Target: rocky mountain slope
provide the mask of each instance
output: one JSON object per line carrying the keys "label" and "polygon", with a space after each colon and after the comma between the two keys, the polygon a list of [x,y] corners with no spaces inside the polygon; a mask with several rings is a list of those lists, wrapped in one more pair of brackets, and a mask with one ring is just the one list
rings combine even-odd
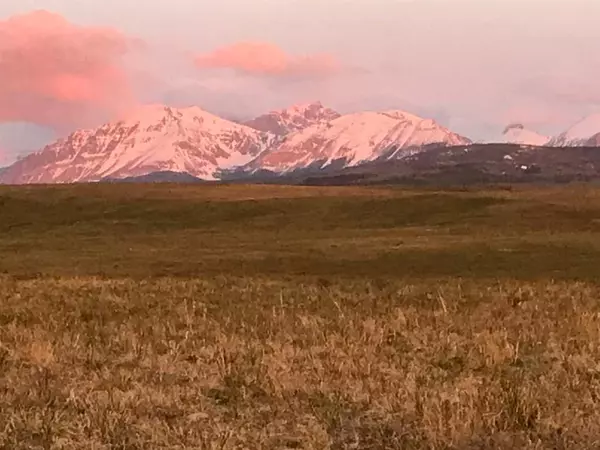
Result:
{"label": "rocky mountain slope", "polygon": [[588,116],[568,129],[568,130],[553,138],[549,141],[548,145],[564,147],[569,146],[592,146],[600,144],[600,113]]}
{"label": "rocky mountain slope", "polygon": [[106,178],[119,178],[137,176],[159,171],[185,172],[197,177],[209,180],[214,178],[219,171],[248,163],[272,144],[273,136],[239,124],[228,121],[195,107],[183,109],[178,109],[157,105],[141,107],[122,120],[104,125],[96,129],[78,131],[20,160],[5,170],[0,179],[3,183],[61,183],[97,181]]}
{"label": "rocky mountain slope", "polygon": [[282,173],[309,167],[323,168],[333,164],[337,166],[352,166],[382,158],[399,158],[420,150],[422,146],[435,143],[446,145],[470,144],[470,140],[446,129],[430,119],[424,119],[402,111],[386,111],[384,112],[364,112],[345,115],[328,122],[320,123],[288,135],[276,146],[263,153],[243,169],[250,171],[263,170]]}
{"label": "rocky mountain slope", "polygon": [[244,123],[244,125],[260,131],[271,133],[277,135],[286,135],[290,133],[299,131],[314,125],[330,121],[340,117],[339,113],[331,109],[324,106],[319,101],[314,103],[295,105],[289,108],[280,110],[272,111]]}
{"label": "rocky mountain slope", "polygon": [[342,116],[318,103],[293,107],[257,118],[252,124],[255,128],[223,119],[198,108],[178,109],[157,105],[140,108],[121,120],[104,125],[96,129],[78,131],[13,164],[0,177],[0,182],[13,184],[91,182],[121,178],[134,178],[157,172],[186,173],[196,178],[214,180],[231,170],[284,172],[306,167],[325,167],[333,163],[350,166],[382,158],[397,158],[422,150],[423,146],[434,143],[449,145],[468,144],[469,140],[442,127],[432,120],[424,119],[402,111],[366,112]]}
{"label": "rocky mountain slope", "polygon": [[381,181],[434,179],[463,180],[577,180],[600,179],[600,115],[589,117],[555,138],[549,139],[518,124],[512,124],[505,129],[500,143],[476,144],[429,119],[422,118],[403,111],[363,112],[341,115],[317,102],[272,112],[242,125],[226,120],[195,107],[178,109],[155,105],[139,108],[122,119],[91,130],[81,130],[21,159],[11,166],[0,170],[0,183],[20,184],[33,183],[110,182],[202,182],[222,180],[230,182],[254,181],[293,182],[310,178],[325,183],[330,179]]}

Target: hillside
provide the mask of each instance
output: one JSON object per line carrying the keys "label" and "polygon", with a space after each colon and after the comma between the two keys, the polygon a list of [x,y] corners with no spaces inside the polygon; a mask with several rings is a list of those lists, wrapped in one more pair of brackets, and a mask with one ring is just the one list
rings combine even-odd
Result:
{"label": "hillside", "polygon": [[134,177],[160,171],[186,172],[194,176],[209,180],[214,178],[219,171],[248,163],[268,147],[272,137],[251,128],[222,119],[198,108],[177,109],[157,105],[137,109],[121,120],[106,124],[96,129],[78,131],[47,146],[43,149],[23,158],[5,170],[0,181],[9,184],[93,182],[109,177],[114,178]]}
{"label": "hillside", "polygon": [[299,105],[263,116],[250,123],[254,128],[220,118],[198,108],[175,109],[159,105],[141,107],[120,120],[106,124],[95,129],[77,131],[16,162],[0,176],[0,183],[11,184],[94,182],[109,179],[142,177],[155,172],[181,172],[205,180],[216,180],[232,171],[251,172],[268,170],[282,173],[301,168],[336,165],[351,166],[383,157],[396,158],[415,152],[432,143],[453,144],[466,144],[471,141],[440,126],[433,121],[399,111],[355,113],[343,116],[319,103]]}
{"label": "hillside", "polygon": [[316,125],[286,136],[282,142],[262,154],[243,168],[248,171],[265,170],[278,173],[285,173],[299,169],[314,168],[322,168],[333,165],[352,166],[382,158],[400,158],[412,153],[420,151],[422,147],[431,144],[458,145],[471,143],[468,139],[458,135],[442,127],[432,120],[426,119],[401,111],[387,111],[383,112],[364,112],[345,115],[326,123]]}
{"label": "hillside", "polygon": [[588,146],[597,144],[599,142],[596,138],[600,133],[600,114],[593,114],[586,117],[572,126],[564,132],[550,140],[548,145],[555,146]]}
{"label": "hillside", "polygon": [[306,183],[448,183],[541,182],[545,183],[598,180],[600,134],[597,130],[595,116],[590,116],[557,137],[549,139],[518,124],[508,125],[498,143],[476,144],[430,120],[402,111],[370,111],[341,115],[317,102],[271,112],[245,124],[239,124],[220,118],[198,108],[177,109],[156,105],[138,108],[122,119],[91,130],[81,130],[55,142],[0,171],[0,184],[20,184],[101,182],[192,182],[258,182],[299,184]]}

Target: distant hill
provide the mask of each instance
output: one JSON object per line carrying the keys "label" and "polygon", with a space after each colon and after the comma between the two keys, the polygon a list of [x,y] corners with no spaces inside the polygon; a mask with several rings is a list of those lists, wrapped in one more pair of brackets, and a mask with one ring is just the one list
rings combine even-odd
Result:
{"label": "distant hill", "polygon": [[577,181],[600,181],[600,147],[540,147],[510,144],[472,144],[474,145],[448,147],[440,146],[432,146],[425,150],[401,159],[382,159],[356,166],[325,170],[299,170],[281,175],[266,171],[259,172],[245,177],[246,182],[260,182],[290,184],[333,185],[388,184],[420,185],[425,184],[453,185],[464,184],[512,183],[563,183]]}
{"label": "distant hill", "polygon": [[[280,174],[267,170],[247,172],[241,170],[222,173],[222,180],[211,182],[232,184],[243,183],[312,185],[362,185],[366,184],[443,185],[506,183],[564,183],[582,181],[600,181],[600,147],[540,147],[512,144],[475,144],[471,145],[447,147],[433,145],[426,147],[421,151],[401,159],[390,159],[386,157],[351,167],[341,164],[322,167],[317,165]],[[163,171],[137,177],[130,177],[118,180],[105,179],[104,182],[131,182],[147,183],[164,182],[187,183],[209,183],[186,173]]]}
{"label": "distant hill", "polygon": [[184,172],[164,171],[158,171],[143,175],[121,178],[105,178],[101,180],[101,182],[108,183],[189,183],[205,183],[206,181]]}

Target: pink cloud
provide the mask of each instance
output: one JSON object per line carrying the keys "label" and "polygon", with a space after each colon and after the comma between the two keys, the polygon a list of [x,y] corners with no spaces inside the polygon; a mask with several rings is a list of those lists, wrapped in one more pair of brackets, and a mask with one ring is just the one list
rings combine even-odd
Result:
{"label": "pink cloud", "polygon": [[23,121],[60,129],[85,125],[90,119],[112,114],[133,100],[129,79],[124,66],[123,58],[133,47],[134,41],[118,31],[111,28],[76,26],[59,15],[44,11],[36,11],[28,14],[15,16],[0,22],[0,122]]}
{"label": "pink cloud", "polygon": [[252,75],[291,78],[321,78],[337,73],[341,70],[340,64],[332,55],[324,53],[301,55],[290,55],[276,45],[263,42],[240,42],[231,45],[219,48],[209,53],[200,55],[195,58],[195,65],[201,69],[231,69],[245,74]]}

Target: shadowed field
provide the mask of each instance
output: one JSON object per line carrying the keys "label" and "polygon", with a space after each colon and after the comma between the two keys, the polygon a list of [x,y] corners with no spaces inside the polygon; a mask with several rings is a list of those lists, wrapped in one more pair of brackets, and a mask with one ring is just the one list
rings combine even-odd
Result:
{"label": "shadowed field", "polygon": [[377,188],[318,188],[271,186],[80,185],[75,187],[0,187],[0,448],[83,448],[429,449],[539,449],[596,448],[600,439],[600,301],[600,191],[586,186],[448,191]]}

